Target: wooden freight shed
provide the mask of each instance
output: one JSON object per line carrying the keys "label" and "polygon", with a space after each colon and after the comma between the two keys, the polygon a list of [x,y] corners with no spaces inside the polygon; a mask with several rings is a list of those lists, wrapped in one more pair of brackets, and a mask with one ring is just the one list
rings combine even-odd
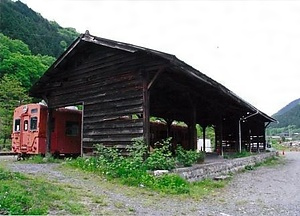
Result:
{"label": "wooden freight shed", "polygon": [[[173,55],[125,43],[114,41],[93,36],[88,31],[78,38],[56,61],[30,90],[30,95],[43,99],[47,102],[49,110],[49,119],[51,119],[52,109],[73,105],[83,105],[82,138],[82,152],[89,152],[95,144],[99,143],[120,148],[124,148],[131,143],[134,138],[143,137],[147,144],[151,146],[150,116],[166,119],[168,129],[174,120],[184,122],[188,125],[187,136],[188,144],[186,148],[195,149],[197,139],[195,125],[200,124],[204,129],[208,126],[215,126],[216,142],[218,150],[227,149],[239,150],[244,147],[265,145],[265,126],[274,120],[237,96],[225,87],[178,59]],[[47,128],[51,128],[51,121],[49,120]],[[48,146],[52,139],[48,138]]]}

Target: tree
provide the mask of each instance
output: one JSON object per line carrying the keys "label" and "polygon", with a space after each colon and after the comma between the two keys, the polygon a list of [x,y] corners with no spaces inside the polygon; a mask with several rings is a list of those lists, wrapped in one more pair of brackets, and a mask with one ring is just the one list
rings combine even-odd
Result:
{"label": "tree", "polygon": [[13,40],[0,33],[0,78],[7,74],[11,77],[13,77],[19,81],[22,85],[24,87],[28,90],[40,77],[46,70],[54,61],[55,59],[54,57],[38,55],[31,55],[31,52],[26,44],[19,40]]}
{"label": "tree", "polygon": [[13,116],[14,109],[20,105],[26,103],[30,102],[30,98],[29,97],[26,93],[25,87],[21,87],[21,83],[19,81],[8,75],[5,75],[0,81],[0,137],[4,139],[4,143],[6,143],[6,141],[10,136],[12,130]]}
{"label": "tree", "polygon": [[6,59],[4,59],[0,65],[0,75],[7,74],[11,77],[13,77],[21,83],[24,88],[29,89],[40,77],[46,70],[48,68],[42,62],[40,57],[38,56],[29,55],[25,55],[18,53],[13,53]]}
{"label": "tree", "polygon": [[67,45],[70,45],[79,35],[74,28],[62,28],[58,23],[51,21],[50,22],[42,17],[41,14],[37,13],[31,9],[25,4],[20,1],[0,0],[0,20],[1,32],[5,35],[11,38],[21,40],[28,45],[33,55],[41,54],[44,55],[48,55],[58,57],[62,54],[65,48],[65,47],[60,45],[61,41],[65,41]]}

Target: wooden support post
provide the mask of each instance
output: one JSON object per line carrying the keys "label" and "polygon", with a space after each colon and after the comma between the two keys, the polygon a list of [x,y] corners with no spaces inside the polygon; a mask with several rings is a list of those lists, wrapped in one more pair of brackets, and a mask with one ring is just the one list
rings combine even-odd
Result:
{"label": "wooden support post", "polygon": [[173,122],[173,120],[171,119],[166,119],[167,127],[167,138],[171,136],[171,126]]}
{"label": "wooden support post", "polygon": [[263,127],[263,149],[265,152],[266,148],[266,142],[267,144],[266,137],[266,129],[265,131],[266,127]]}
{"label": "wooden support post", "polygon": [[205,141],[206,137],[206,127],[208,126],[204,125],[206,126],[202,126],[203,132],[203,151],[205,154],[206,150],[206,145]]}
{"label": "wooden support post", "polygon": [[143,135],[145,143],[148,147],[149,149],[150,147],[150,99],[149,101],[150,95],[148,89],[148,73],[145,71],[142,72],[143,86]]}
{"label": "wooden support post", "polygon": [[248,131],[248,147],[247,149],[250,153],[251,151],[251,136],[252,132],[250,128]]}
{"label": "wooden support post", "polygon": [[84,102],[82,102],[82,109],[81,124],[81,133],[80,131],[81,135],[81,141],[80,139],[81,147],[81,151],[80,155],[82,158],[83,154],[83,139],[84,135],[83,137],[84,127],[84,109],[85,105],[84,107]]}
{"label": "wooden support post", "polygon": [[215,137],[215,141],[214,145],[215,147],[213,151],[214,152],[218,151],[216,150],[219,149],[218,144],[218,140],[217,140],[219,136],[218,135],[218,128],[216,124],[214,127]]}
{"label": "wooden support post", "polygon": [[259,139],[258,146],[258,152],[260,151],[259,146],[260,143],[264,144],[263,145],[263,149],[265,149],[266,141],[265,130],[264,123],[261,124],[259,128],[260,128],[259,133],[259,137],[262,137]]}
{"label": "wooden support post", "polygon": [[188,126],[189,136],[189,148],[193,150],[197,150],[197,139],[196,122],[196,107],[193,105],[192,107],[190,121]]}
{"label": "wooden support post", "polygon": [[242,130],[241,126],[242,122],[243,119],[241,117],[238,121],[238,131],[237,135],[238,133],[237,139],[238,137],[237,141],[238,145],[238,149],[237,149],[240,154],[242,150]]}
{"label": "wooden support post", "polygon": [[219,129],[219,141],[220,147],[219,145],[220,150],[220,154],[222,157],[224,153],[223,150],[223,122],[222,117],[220,122]]}
{"label": "wooden support post", "polygon": [[50,154],[51,152],[51,138],[52,128],[54,127],[53,123],[55,122],[52,121],[53,117],[53,109],[51,108],[48,109],[47,121],[47,125],[46,140],[46,154]]}

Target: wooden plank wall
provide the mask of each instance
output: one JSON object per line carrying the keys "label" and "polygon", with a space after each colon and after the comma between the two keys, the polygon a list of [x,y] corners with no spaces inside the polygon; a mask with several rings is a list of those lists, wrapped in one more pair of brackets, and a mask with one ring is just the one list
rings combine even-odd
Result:
{"label": "wooden plank wall", "polygon": [[131,143],[132,139],[143,136],[143,119],[131,119],[132,114],[137,114],[141,115],[143,112],[143,88],[142,77],[139,69],[141,65],[137,59],[137,55],[121,52],[112,51],[103,53],[92,53],[83,60],[81,65],[61,71],[61,77],[55,81],[59,84],[48,89],[51,94],[48,99],[49,101],[49,107],[59,107],[84,103],[83,130],[83,150],[86,151],[94,146],[94,144],[101,143],[107,145],[117,145],[120,149]]}
{"label": "wooden plank wall", "polygon": [[251,134],[249,134],[249,139],[251,151],[263,151],[265,148],[266,142],[265,135],[265,131],[264,122],[256,121],[251,121],[251,119],[247,125],[250,130],[251,130]]}

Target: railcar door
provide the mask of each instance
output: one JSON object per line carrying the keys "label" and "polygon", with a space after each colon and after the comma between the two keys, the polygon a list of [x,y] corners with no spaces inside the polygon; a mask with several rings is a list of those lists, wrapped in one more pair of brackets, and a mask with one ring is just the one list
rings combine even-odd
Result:
{"label": "railcar door", "polygon": [[20,126],[21,128],[21,120],[19,116],[15,116],[13,125],[12,142],[12,151],[15,152],[16,152],[20,153],[21,143],[20,139],[21,139],[20,133],[21,129]]}
{"label": "railcar door", "polygon": [[28,148],[30,140],[29,127],[29,116],[25,114],[26,115],[22,115],[21,120],[21,151],[23,153],[27,153]]}

